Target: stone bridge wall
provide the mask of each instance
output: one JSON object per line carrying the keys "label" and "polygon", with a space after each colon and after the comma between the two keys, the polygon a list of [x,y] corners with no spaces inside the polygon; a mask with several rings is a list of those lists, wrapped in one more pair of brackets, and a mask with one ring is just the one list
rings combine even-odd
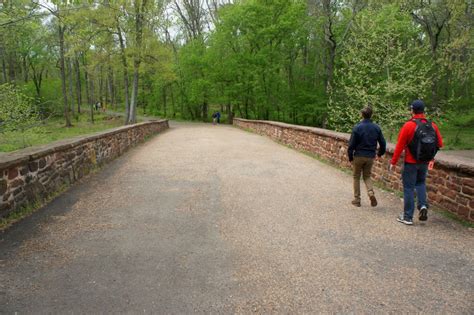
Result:
{"label": "stone bridge wall", "polygon": [[[292,125],[278,122],[249,120],[234,118],[233,124],[238,127],[268,136],[272,139],[300,150],[314,154],[338,166],[345,168],[351,168],[347,156],[347,146],[350,135],[324,129]],[[462,163],[453,158],[438,154],[434,169],[429,172],[427,183],[428,196],[431,203],[447,210],[467,220],[474,221],[474,163]],[[389,162],[393,154],[394,144],[388,144],[386,157],[374,164],[373,179],[389,188],[402,191],[401,177],[401,163],[398,164],[394,172],[390,173],[388,169]]]}
{"label": "stone bridge wall", "polygon": [[167,120],[145,122],[129,126],[125,126],[92,135],[63,140],[43,146],[34,147],[10,153],[0,154],[0,218],[5,216],[14,210],[23,207],[33,206],[38,202],[42,202],[91,172],[94,168],[110,161],[119,156],[129,148],[143,141],[150,136],[164,130],[169,127]]}

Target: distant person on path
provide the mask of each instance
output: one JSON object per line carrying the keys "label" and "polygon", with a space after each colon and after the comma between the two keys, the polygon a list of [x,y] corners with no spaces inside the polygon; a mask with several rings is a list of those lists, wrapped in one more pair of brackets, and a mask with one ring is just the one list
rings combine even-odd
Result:
{"label": "distant person on path", "polygon": [[217,120],[217,114],[215,111],[212,115],[213,123],[213,125],[215,125]]}
{"label": "distant person on path", "polygon": [[416,189],[417,197],[417,207],[419,211],[419,221],[426,221],[429,206],[427,202],[426,189],[426,179],[429,161],[432,161],[437,151],[443,146],[442,137],[436,124],[428,120],[424,115],[425,103],[421,100],[414,100],[410,106],[412,118],[404,124],[400,131],[395,149],[390,166],[390,171],[392,171],[397,163],[403,151],[405,151],[405,155],[404,166],[402,172],[402,176],[404,199],[404,211],[397,219],[397,221],[408,225],[413,225],[414,203],[414,192]]}
{"label": "distant person on path", "polygon": [[[374,161],[374,158],[383,156],[386,150],[386,142],[380,127],[371,121],[371,119],[373,112],[371,107],[365,107],[361,112],[363,120],[353,128],[348,149],[348,156],[353,168],[353,176],[354,198],[352,204],[357,207],[361,206],[360,178],[362,174],[367,190],[371,205],[373,207],[377,206],[377,200],[375,196],[371,179],[371,173]],[[379,145],[379,149],[376,154],[377,142]]]}
{"label": "distant person on path", "polygon": [[218,110],[216,113],[217,123],[220,124],[220,120],[221,114]]}

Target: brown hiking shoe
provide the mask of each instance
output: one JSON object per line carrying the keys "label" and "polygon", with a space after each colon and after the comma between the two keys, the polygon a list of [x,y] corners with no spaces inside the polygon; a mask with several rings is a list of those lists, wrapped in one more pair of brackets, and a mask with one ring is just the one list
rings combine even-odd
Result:
{"label": "brown hiking shoe", "polygon": [[361,207],[361,204],[360,200],[353,200],[352,202],[352,206],[353,205],[357,207]]}
{"label": "brown hiking shoe", "polygon": [[377,200],[375,196],[373,195],[371,196],[369,196],[371,204],[372,208],[373,207],[377,206]]}

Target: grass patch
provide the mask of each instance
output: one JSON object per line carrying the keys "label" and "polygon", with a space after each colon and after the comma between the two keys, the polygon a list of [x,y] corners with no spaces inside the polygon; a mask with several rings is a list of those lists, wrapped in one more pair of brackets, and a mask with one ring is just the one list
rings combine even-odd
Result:
{"label": "grass patch", "polygon": [[455,214],[446,210],[438,208],[435,208],[435,211],[445,217],[454,221],[455,221],[465,227],[472,228],[474,228],[474,223],[468,221],[459,217]]}
{"label": "grass patch", "polygon": [[2,231],[6,229],[16,222],[28,216],[33,213],[36,209],[40,208],[41,204],[38,202],[34,202],[27,206],[19,208],[8,214],[6,217],[0,218],[0,231]]}
{"label": "grass patch", "polygon": [[451,150],[474,150],[474,127],[469,126],[464,128],[456,126],[446,124],[444,125],[440,125],[440,131],[444,139],[444,149]]}
{"label": "grass patch", "polygon": [[48,196],[42,201],[37,200],[29,203],[28,205],[19,208],[9,213],[6,217],[0,218],[0,231],[3,231],[15,223],[27,217],[42,207],[50,202],[62,193],[68,189],[68,187],[64,185],[59,188],[56,192],[52,193]]}
{"label": "grass patch", "polygon": [[73,127],[66,128],[65,123],[63,118],[52,118],[48,120],[42,125],[23,132],[19,131],[6,132],[0,135],[0,152],[9,152],[25,148],[31,146],[45,144],[63,139],[97,132],[121,126],[123,122],[121,117],[115,117],[100,113],[95,113],[95,123],[89,122],[89,113],[84,113],[72,120]]}

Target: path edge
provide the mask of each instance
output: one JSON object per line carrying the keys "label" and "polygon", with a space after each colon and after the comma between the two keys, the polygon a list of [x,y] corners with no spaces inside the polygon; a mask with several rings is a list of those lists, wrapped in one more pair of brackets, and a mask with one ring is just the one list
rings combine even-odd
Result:
{"label": "path edge", "polygon": [[[352,169],[347,157],[347,147],[350,136],[349,134],[318,128],[293,125],[279,122],[234,118],[233,125],[242,129],[266,136],[277,142],[327,161],[332,165],[344,169]],[[451,213],[461,220],[465,220],[474,223],[474,163],[461,163],[446,156],[442,156],[436,159],[435,168],[429,173],[427,183],[428,197],[432,204]],[[389,172],[388,165],[394,150],[394,144],[388,143],[386,157],[374,163],[373,178],[379,185],[390,190],[400,192],[403,188],[401,181],[402,164],[397,165],[394,172]]]}
{"label": "path edge", "polygon": [[84,135],[58,141],[45,145],[28,148],[5,154],[0,157],[0,230],[4,229],[13,222],[17,221],[38,209],[65,191],[76,182],[106,164],[120,156],[133,147],[153,136],[169,128],[169,120],[154,120],[115,128],[88,135]]}

